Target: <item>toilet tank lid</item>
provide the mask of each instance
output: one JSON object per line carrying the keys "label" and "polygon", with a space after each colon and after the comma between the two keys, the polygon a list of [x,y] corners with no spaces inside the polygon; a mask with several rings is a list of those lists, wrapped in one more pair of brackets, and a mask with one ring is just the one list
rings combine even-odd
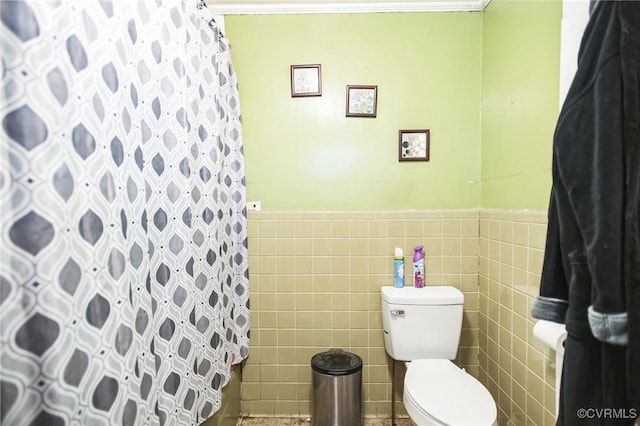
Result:
{"label": "toilet tank lid", "polygon": [[463,304],[464,300],[463,293],[457,288],[450,286],[427,286],[420,288],[408,287],[397,288],[393,286],[381,286],[382,300],[392,304],[417,305],[454,305]]}

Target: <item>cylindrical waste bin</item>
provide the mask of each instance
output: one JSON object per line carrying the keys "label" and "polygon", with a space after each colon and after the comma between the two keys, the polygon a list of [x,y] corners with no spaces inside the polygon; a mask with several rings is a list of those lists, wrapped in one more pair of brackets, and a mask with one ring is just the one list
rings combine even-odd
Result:
{"label": "cylindrical waste bin", "polygon": [[361,390],[362,360],[358,355],[338,349],[332,349],[315,355],[310,359],[313,372],[312,379],[312,401],[311,426],[357,426],[362,425],[362,395]]}

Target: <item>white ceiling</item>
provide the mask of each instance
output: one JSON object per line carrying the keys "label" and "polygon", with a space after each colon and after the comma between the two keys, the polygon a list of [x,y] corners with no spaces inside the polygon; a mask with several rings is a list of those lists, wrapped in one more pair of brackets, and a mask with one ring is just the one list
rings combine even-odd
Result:
{"label": "white ceiling", "polygon": [[481,11],[491,0],[204,0],[208,7],[215,15],[240,14],[277,14],[300,13],[356,13],[379,12],[432,12],[455,11]]}

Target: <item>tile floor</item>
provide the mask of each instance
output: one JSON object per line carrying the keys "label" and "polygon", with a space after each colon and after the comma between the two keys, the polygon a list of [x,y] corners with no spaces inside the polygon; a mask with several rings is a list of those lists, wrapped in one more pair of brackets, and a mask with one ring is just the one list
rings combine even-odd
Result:
{"label": "tile floor", "polygon": [[[310,420],[306,418],[267,418],[248,417],[244,418],[240,418],[236,426],[310,426]],[[363,426],[391,426],[391,419],[365,418]],[[411,423],[409,419],[396,419],[396,426],[411,426]]]}

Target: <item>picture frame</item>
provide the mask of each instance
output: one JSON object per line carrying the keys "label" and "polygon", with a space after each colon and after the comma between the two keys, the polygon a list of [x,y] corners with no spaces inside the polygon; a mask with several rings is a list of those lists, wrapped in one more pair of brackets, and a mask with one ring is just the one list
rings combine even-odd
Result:
{"label": "picture frame", "polygon": [[370,117],[375,118],[377,114],[377,85],[346,85],[346,117]]}
{"label": "picture frame", "polygon": [[322,96],[321,65],[319,64],[308,64],[304,65],[290,65],[291,81],[291,97]]}
{"label": "picture frame", "polygon": [[412,130],[399,130],[398,145],[399,161],[429,161],[430,151],[430,129],[414,129]]}

